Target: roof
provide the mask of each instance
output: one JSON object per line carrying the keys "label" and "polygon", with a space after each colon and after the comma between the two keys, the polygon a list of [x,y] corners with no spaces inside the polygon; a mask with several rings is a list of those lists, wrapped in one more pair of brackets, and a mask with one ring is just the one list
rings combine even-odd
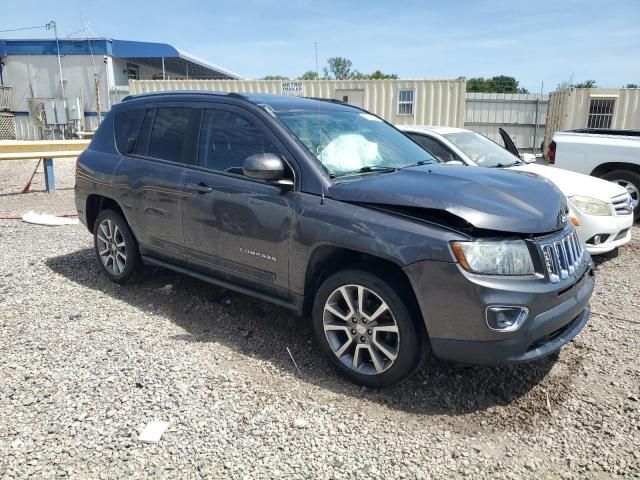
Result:
{"label": "roof", "polygon": [[[86,38],[82,39],[58,39],[60,55],[107,55],[115,58],[130,59],[135,59],[141,63],[160,69],[164,57],[166,70],[175,74],[191,78],[241,79],[240,75],[220,66],[212,64],[184,51],[165,43],[145,42],[99,38]],[[0,56],[23,55],[58,55],[58,45],[55,39],[0,39]]]}
{"label": "roof", "polygon": [[258,105],[268,105],[274,112],[296,110],[311,110],[318,111],[318,105],[321,104],[323,111],[332,110],[359,110],[356,108],[338,101],[326,99],[281,95],[269,94],[238,93],[201,90],[175,90],[173,91],[167,91],[153,92],[136,95],[131,95],[124,98],[123,101],[128,101],[149,98],[203,96],[223,96],[236,98],[245,100]]}
{"label": "roof", "polygon": [[274,112],[289,110],[302,110],[313,109],[317,110],[319,104],[323,105],[323,110],[352,110],[356,108],[338,101],[328,99],[304,97],[285,95],[247,93],[241,95],[249,101],[256,104],[263,104],[268,105]]}
{"label": "roof", "polygon": [[441,126],[431,126],[409,125],[397,125],[396,127],[401,130],[404,131],[420,133],[421,132],[431,132],[436,133],[441,135],[445,135],[454,133],[458,133],[469,132],[469,130],[460,128]]}

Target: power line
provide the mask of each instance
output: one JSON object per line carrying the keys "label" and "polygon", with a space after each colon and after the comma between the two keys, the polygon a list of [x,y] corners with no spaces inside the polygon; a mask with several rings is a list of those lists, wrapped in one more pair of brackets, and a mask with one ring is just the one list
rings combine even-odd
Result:
{"label": "power line", "polygon": [[14,29],[0,30],[0,33],[14,32],[19,31],[30,30],[35,29],[48,28],[48,25],[42,25],[38,26],[26,27]]}

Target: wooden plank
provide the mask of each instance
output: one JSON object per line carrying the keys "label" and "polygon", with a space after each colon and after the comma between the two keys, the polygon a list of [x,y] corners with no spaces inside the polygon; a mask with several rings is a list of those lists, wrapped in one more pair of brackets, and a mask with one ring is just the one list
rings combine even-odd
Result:
{"label": "wooden plank", "polygon": [[[91,140],[81,139],[74,139],[72,140],[50,140],[28,141],[6,140],[0,141],[0,155],[24,153],[32,153],[68,151],[82,151],[86,149]],[[33,156],[29,158],[35,158]]]}
{"label": "wooden plank", "polygon": [[10,153],[0,153],[0,161],[7,160],[5,161],[20,160],[35,160],[45,158],[57,158],[76,157],[82,153],[84,149],[80,150],[58,151],[36,151],[32,152]]}

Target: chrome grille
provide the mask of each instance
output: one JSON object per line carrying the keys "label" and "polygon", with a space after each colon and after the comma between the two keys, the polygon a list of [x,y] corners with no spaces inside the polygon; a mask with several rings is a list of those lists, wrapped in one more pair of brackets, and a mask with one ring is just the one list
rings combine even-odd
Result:
{"label": "chrome grille", "polygon": [[628,193],[625,193],[612,198],[611,200],[617,215],[628,215],[633,213],[633,208],[631,198]]}
{"label": "chrome grille", "polygon": [[550,280],[553,284],[574,274],[578,271],[584,257],[584,249],[579,240],[575,231],[573,229],[568,235],[551,243],[542,246],[545,264]]}

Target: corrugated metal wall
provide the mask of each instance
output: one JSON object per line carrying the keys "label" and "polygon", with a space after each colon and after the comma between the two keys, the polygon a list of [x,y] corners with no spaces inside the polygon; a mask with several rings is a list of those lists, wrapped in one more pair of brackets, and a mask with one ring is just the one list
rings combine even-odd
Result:
{"label": "corrugated metal wall", "polygon": [[529,94],[475,93],[466,93],[465,123],[465,128],[475,131],[490,138],[498,143],[503,144],[498,129],[501,127],[507,131],[516,144],[518,148],[524,151],[538,151],[544,135],[549,97],[545,95]]}
{"label": "corrugated metal wall", "polygon": [[550,97],[550,107],[545,136],[545,149],[554,132],[579,128],[587,128],[590,104],[592,99],[613,99],[615,102],[611,124],[611,128],[622,129],[640,129],[640,89],[604,89],[600,88],[582,89],[571,88],[566,90],[553,92]]}
{"label": "corrugated metal wall", "polygon": [[[464,122],[465,82],[461,80],[350,80],[346,81],[330,80],[300,81],[304,96],[343,100],[342,96],[352,94],[350,98],[364,98],[360,106],[380,116],[391,123],[400,124],[440,125],[462,127]],[[245,93],[259,93],[282,94],[283,81],[202,80],[130,80],[130,94],[136,94],[159,91],[182,90],[200,90]],[[414,115],[399,115],[397,106],[398,90],[403,88],[414,89]]]}

